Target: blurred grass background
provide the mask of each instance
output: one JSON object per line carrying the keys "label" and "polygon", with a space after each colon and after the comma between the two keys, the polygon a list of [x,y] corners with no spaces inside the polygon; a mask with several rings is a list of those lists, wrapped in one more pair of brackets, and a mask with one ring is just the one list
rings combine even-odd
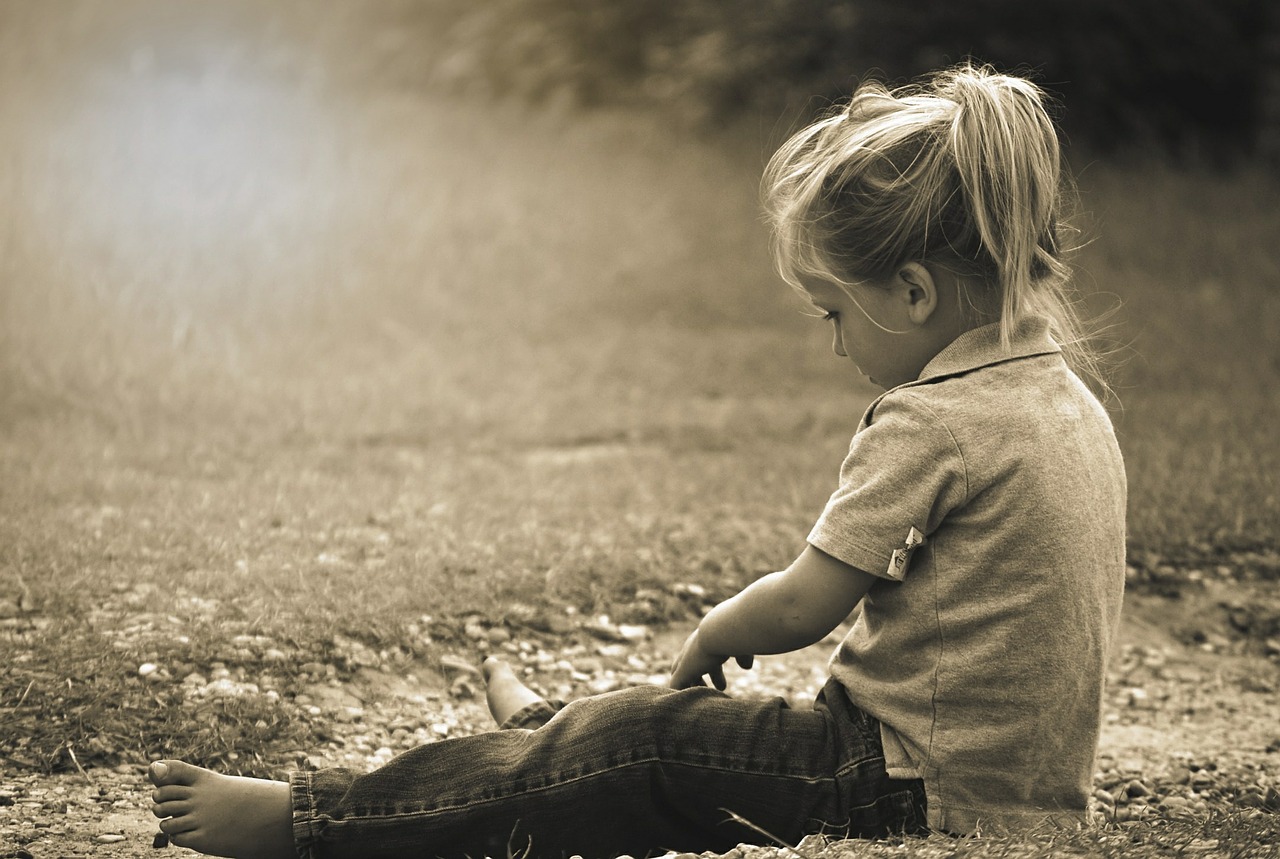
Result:
{"label": "blurred grass background", "polygon": [[[73,615],[138,582],[219,601],[266,630],[378,630],[423,612],[502,611],[513,602],[549,599],[622,612],[637,588],[693,580],[728,591],[792,559],[834,483],[839,462],[871,390],[830,354],[826,336],[772,273],[757,198],[758,175],[774,144],[819,101],[796,94],[850,83],[868,61],[849,56],[840,75],[811,56],[841,57],[820,26],[871,20],[879,5],[782,3],[717,31],[709,18],[669,18],[644,54],[613,56],[603,35],[637,34],[639,5],[506,2],[472,7],[385,0],[356,4],[35,1],[0,6],[0,592],[32,591],[37,604]],[[1193,115],[1158,147],[1160,123],[1138,117],[1104,147],[1085,121],[1070,152],[1081,188],[1079,279],[1116,349],[1114,412],[1130,471],[1132,544],[1165,554],[1279,549],[1280,263],[1275,172]],[[782,33],[809,52],[743,60],[736,48]],[[922,37],[906,66],[947,55]],[[784,61],[795,66],[781,87],[767,72]]]}

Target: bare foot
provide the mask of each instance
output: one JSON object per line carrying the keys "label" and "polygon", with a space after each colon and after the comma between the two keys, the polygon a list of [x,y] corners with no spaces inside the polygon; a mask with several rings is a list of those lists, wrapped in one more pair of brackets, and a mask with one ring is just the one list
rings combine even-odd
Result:
{"label": "bare foot", "polygon": [[542,697],[526,686],[518,679],[511,668],[506,662],[494,657],[487,657],[482,664],[482,670],[486,683],[486,694],[488,706],[495,721],[500,725],[520,710],[531,704],[541,701]]}
{"label": "bare foot", "polygon": [[175,845],[210,855],[240,859],[286,859],[296,856],[292,833],[292,808],[289,784],[285,782],[229,776],[178,761],[157,761],[150,765],[148,776],[156,788],[152,793],[154,815],[161,819],[160,828]]}

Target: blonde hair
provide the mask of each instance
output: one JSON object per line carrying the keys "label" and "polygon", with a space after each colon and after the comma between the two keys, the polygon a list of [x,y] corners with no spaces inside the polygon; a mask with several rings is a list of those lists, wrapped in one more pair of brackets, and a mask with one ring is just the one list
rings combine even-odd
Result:
{"label": "blonde hair", "polygon": [[1070,269],[1063,258],[1062,197],[1069,186],[1062,170],[1058,137],[1042,91],[1031,81],[967,63],[937,73],[922,83],[892,90],[875,81],[860,86],[848,104],[793,135],[771,158],[762,181],[766,208],[773,226],[775,262],[783,279],[799,290],[807,276],[849,287],[856,281],[880,282],[906,261],[933,262],[999,292],[1001,338],[1006,347],[1016,323],[1027,314],[1045,315],[1072,368],[1107,390],[1097,354],[1089,345],[1069,288]]}

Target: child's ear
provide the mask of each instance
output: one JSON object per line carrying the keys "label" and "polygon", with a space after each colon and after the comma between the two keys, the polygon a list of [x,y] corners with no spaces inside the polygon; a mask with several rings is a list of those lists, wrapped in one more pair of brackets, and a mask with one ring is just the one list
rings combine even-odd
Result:
{"label": "child's ear", "polygon": [[929,269],[920,262],[909,262],[900,266],[896,274],[896,288],[907,309],[908,317],[914,325],[923,325],[932,315],[938,305],[938,285]]}

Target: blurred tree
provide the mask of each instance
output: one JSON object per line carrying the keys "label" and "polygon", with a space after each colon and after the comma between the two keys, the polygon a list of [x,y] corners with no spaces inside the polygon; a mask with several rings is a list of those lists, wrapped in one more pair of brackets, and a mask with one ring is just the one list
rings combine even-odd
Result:
{"label": "blurred tree", "polygon": [[1280,167],[1280,4],[1273,3],[1269,5],[1261,31],[1261,48],[1262,56],[1258,103],[1259,107],[1258,150],[1261,157],[1274,166]]}
{"label": "blurred tree", "polygon": [[1265,0],[1041,0],[1031,3],[1002,0],[971,0],[965,3],[923,0],[908,5],[886,0],[861,0],[861,26],[855,37],[856,53],[868,64],[881,66],[892,75],[913,75],[969,55],[1006,69],[1030,69],[1071,108],[1066,118],[1068,130],[1102,148],[1159,142],[1179,151],[1210,142],[1238,148],[1249,143],[1257,126],[1258,84],[1263,63],[1261,32]]}
{"label": "blurred tree", "polygon": [[539,98],[552,96],[586,104],[644,99],[674,105],[706,122],[753,112],[773,117],[814,109],[849,94],[858,79],[870,74],[902,81],[969,56],[1007,70],[1031,72],[1066,104],[1065,125],[1072,137],[1107,150],[1160,143],[1171,151],[1242,151],[1258,140],[1277,84],[1275,36],[1275,0],[913,0],[759,0],[729,4],[716,0],[494,0],[479,5],[457,0],[456,26],[450,28],[449,79],[458,86]]}

